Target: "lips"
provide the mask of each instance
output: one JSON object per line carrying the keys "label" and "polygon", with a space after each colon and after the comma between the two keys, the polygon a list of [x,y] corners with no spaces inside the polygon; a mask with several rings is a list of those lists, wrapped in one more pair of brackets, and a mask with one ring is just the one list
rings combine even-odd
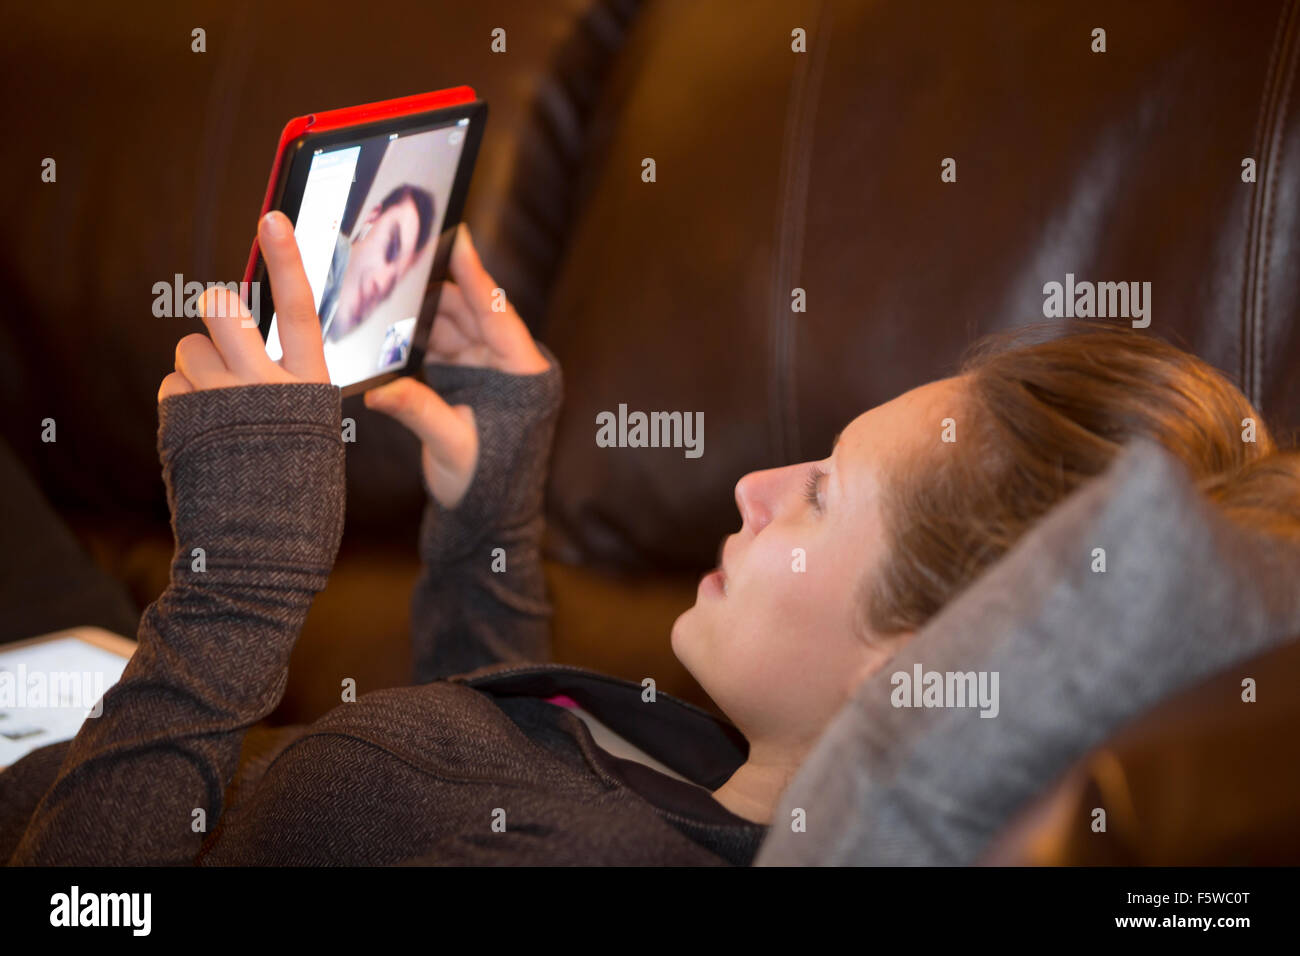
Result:
{"label": "lips", "polygon": [[712,589],[717,591],[720,595],[726,596],[728,588],[728,580],[725,565],[725,548],[729,537],[721,542],[718,551],[718,565],[702,579],[702,584],[706,584]]}
{"label": "lips", "polygon": [[702,577],[699,587],[701,591],[721,598],[726,595],[726,578],[722,569],[718,568],[708,573]]}

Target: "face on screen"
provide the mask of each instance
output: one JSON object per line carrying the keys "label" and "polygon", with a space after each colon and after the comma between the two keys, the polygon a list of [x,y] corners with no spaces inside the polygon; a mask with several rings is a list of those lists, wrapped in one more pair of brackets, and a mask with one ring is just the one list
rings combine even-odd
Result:
{"label": "face on screen", "polygon": [[[371,138],[352,144],[319,149],[313,154],[294,230],[321,321],[327,363],[333,383],[344,387],[405,364],[430,277],[435,251],[466,131],[464,122],[435,129]],[[266,344],[273,359],[280,356],[274,316]]]}
{"label": "face on screen", "polygon": [[[339,280],[338,307],[326,334],[329,341],[338,341],[354,330],[390,296],[399,279],[410,270],[420,249],[421,238],[427,241],[428,230],[422,229],[424,210],[413,192],[409,195],[397,195],[392,203],[386,207],[378,204],[367,211],[364,230],[352,243],[347,266]],[[431,200],[424,198],[423,207],[431,206]]]}

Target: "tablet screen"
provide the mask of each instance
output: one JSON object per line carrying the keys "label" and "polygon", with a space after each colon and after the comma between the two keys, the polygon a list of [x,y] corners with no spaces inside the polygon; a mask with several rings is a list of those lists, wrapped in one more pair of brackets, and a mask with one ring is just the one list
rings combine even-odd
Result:
{"label": "tablet screen", "polygon": [[55,636],[48,640],[0,651],[0,768],[11,765],[31,750],[74,737],[88,715],[96,718],[101,711],[99,702],[105,691],[119,680],[127,663],[126,657],[72,636]]}
{"label": "tablet screen", "polygon": [[[313,150],[295,226],[296,236],[321,322],[326,361],[333,384],[344,387],[405,366],[433,268],[435,255],[470,120],[461,117],[438,127],[390,133]],[[269,355],[278,361],[282,353],[274,314],[266,340]]]}

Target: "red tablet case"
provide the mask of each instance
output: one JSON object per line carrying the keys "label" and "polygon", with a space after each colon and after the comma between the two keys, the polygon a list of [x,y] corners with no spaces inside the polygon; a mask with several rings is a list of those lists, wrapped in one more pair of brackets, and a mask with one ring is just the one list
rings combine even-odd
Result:
{"label": "red tablet case", "polygon": [[[259,218],[270,210],[286,152],[289,146],[302,135],[363,125],[379,120],[429,111],[473,101],[478,97],[469,85],[451,88],[350,107],[309,114],[291,119],[282,130]],[[253,280],[259,252],[256,238],[253,239],[243,281],[247,284]]]}

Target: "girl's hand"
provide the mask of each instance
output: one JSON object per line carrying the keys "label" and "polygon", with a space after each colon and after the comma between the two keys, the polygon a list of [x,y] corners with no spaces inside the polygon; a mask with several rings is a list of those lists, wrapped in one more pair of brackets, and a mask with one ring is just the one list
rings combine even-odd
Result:
{"label": "girl's hand", "polygon": [[316,313],[313,294],[305,274],[291,223],[284,214],[274,210],[259,221],[258,240],[267,268],[277,312],[278,329],[284,357],[277,362],[269,358],[261,335],[239,295],[225,288],[211,287],[201,298],[201,315],[211,337],[196,333],[185,336],[176,346],[175,370],[164,378],[158,392],[159,403],[172,395],[217,388],[270,383],[329,382],[319,318]]}
{"label": "girl's hand", "polygon": [[[497,284],[484,269],[464,223],[457,230],[449,266],[452,281],[444,282],[426,353],[427,360],[449,364],[484,367],[518,375],[538,374],[549,369],[549,362],[537,347],[523,321],[503,296],[496,296]],[[437,501],[446,508],[455,508],[467,492],[477,464],[478,434],[472,409],[466,405],[450,406],[427,385],[406,376],[365,393],[365,406],[397,418],[422,441],[422,466],[426,482]],[[504,311],[493,311],[494,301],[504,305]]]}

